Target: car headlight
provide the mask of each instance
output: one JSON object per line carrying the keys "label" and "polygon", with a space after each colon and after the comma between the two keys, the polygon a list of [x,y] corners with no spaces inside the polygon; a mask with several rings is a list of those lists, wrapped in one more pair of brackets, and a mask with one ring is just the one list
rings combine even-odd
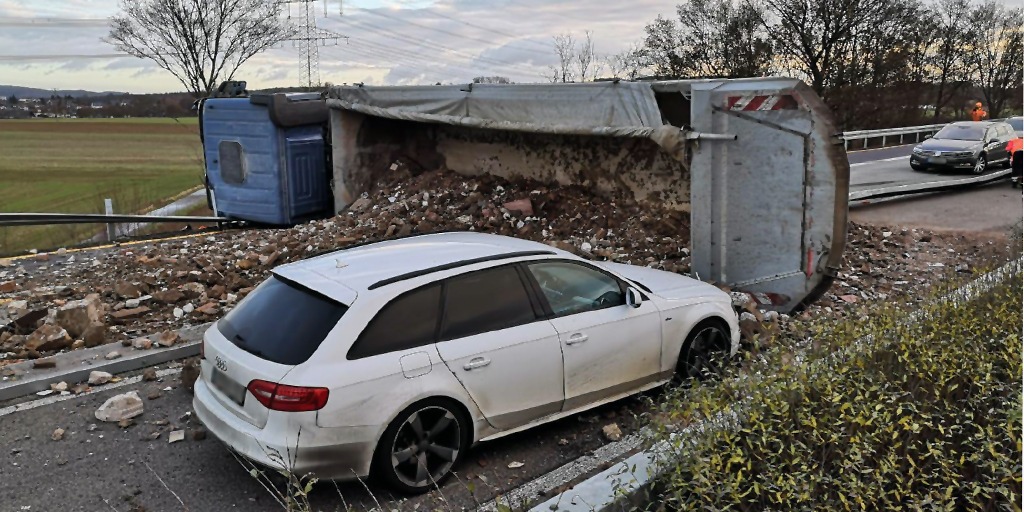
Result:
{"label": "car headlight", "polygon": [[921,147],[916,147],[911,151],[915,154],[920,154],[925,153],[925,149],[924,151]]}

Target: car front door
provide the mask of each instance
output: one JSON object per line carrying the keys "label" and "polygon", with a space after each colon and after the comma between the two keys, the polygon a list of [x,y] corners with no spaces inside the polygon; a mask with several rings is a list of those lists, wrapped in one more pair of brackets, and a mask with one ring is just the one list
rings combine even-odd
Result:
{"label": "car front door", "polygon": [[999,134],[999,130],[994,126],[987,129],[985,135],[985,150],[987,155],[987,159],[990,165],[994,162],[998,162],[1006,157],[1005,143],[1000,142],[1002,138]]}
{"label": "car front door", "polygon": [[525,271],[516,265],[506,265],[449,278],[444,282],[442,319],[437,349],[442,359],[463,385],[490,424],[498,429],[509,429],[560,411],[564,400],[562,355],[557,332],[550,322],[544,319],[544,312],[537,298],[528,293]]}
{"label": "car front door", "polygon": [[572,410],[589,403],[633,391],[658,379],[662,344],[659,312],[651,300],[642,301],[638,309],[627,305],[625,299],[625,285],[613,275],[579,262],[546,260],[527,264],[528,270],[546,301],[562,348],[565,384],[565,404],[562,410]]}

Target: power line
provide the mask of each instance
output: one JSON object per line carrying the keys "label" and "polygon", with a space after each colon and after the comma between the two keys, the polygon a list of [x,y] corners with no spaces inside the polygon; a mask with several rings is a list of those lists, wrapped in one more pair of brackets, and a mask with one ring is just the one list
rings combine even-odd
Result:
{"label": "power line", "polygon": [[[453,32],[403,19],[399,17],[390,15],[375,9],[364,9],[360,11],[422,28],[445,34],[459,38],[487,44],[495,44],[495,41],[470,36]],[[540,50],[521,48],[522,51],[527,51],[547,56],[551,55],[550,51],[546,52],[541,52]],[[467,25],[474,26],[466,22],[461,22]],[[478,27],[487,30],[486,28]]]}
{"label": "power line", "polygon": [[[514,68],[520,65],[480,55],[473,55],[426,40],[418,40],[376,25],[362,21],[357,23],[361,26],[358,27],[352,26],[352,29],[360,28],[388,38],[400,40],[418,46],[424,46],[445,52],[449,52],[467,59],[474,59],[486,63],[507,68]],[[527,72],[520,69],[520,72]],[[348,22],[343,17],[342,20]]]}
{"label": "power line", "polygon": [[302,70],[302,81],[309,87],[320,86],[319,69],[319,47],[331,44],[337,45],[341,39],[347,39],[347,37],[318,27],[313,5],[317,0],[279,0],[279,4],[287,6],[289,17],[291,19],[290,4],[295,3],[301,4],[304,9],[303,16],[299,17],[298,34],[287,39],[296,43],[304,55],[306,62]]}

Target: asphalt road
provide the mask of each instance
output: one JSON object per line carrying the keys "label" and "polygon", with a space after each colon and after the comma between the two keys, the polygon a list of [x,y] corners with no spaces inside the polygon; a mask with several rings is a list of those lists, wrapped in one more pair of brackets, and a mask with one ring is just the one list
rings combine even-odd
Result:
{"label": "asphalt road", "polygon": [[[901,185],[942,181],[948,179],[958,179],[974,177],[970,172],[952,171],[913,171],[909,164],[909,156],[915,144],[870,150],[851,152],[848,157],[850,164],[850,192]],[[999,171],[1005,169],[1001,167],[997,169],[991,169],[987,172]]]}
{"label": "asphalt road", "polygon": [[[190,416],[192,395],[178,386],[176,375],[159,382],[142,382],[117,389],[79,396],[0,417],[0,511],[140,511],[157,512],[186,510],[193,512],[237,510],[252,511],[283,510],[265,489],[240,465],[222,443],[212,437],[192,441],[189,430],[200,426]],[[617,422],[626,434],[634,427],[633,414],[644,408],[641,398],[629,398],[583,414],[474,447],[454,470],[460,478],[451,480],[439,491],[406,500],[373,483],[321,483],[315,487],[311,500],[315,510],[370,510],[380,501],[386,510],[468,510],[596,449],[605,442],[599,432],[604,425]],[[108,397],[135,389],[145,404],[145,411],[128,429],[96,420],[93,413]],[[170,430],[185,429],[187,439],[171,444],[167,441]],[[50,438],[57,427],[66,430],[61,441]],[[508,469],[512,461],[525,463],[522,468]],[[158,431],[161,436],[154,441],[147,438]],[[156,391],[159,398],[147,398]]]}

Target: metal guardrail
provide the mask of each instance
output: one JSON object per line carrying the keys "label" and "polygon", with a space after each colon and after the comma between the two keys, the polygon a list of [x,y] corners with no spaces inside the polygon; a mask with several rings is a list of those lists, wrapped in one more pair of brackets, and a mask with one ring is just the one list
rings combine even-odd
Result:
{"label": "metal guardrail", "polygon": [[863,140],[860,149],[867,148],[868,139],[875,138],[881,138],[881,145],[885,146],[886,138],[889,137],[899,136],[900,145],[904,143],[904,137],[913,134],[915,142],[919,142],[921,134],[934,134],[949,123],[938,124],[873,130],[863,130],[843,132],[842,137],[844,141],[844,149],[850,150],[850,140]]}
{"label": "metal guardrail", "polygon": [[207,223],[230,222],[231,219],[220,217],[173,216],[131,215],[48,213],[0,213],[0,226],[18,226],[64,224],[111,223]]}

